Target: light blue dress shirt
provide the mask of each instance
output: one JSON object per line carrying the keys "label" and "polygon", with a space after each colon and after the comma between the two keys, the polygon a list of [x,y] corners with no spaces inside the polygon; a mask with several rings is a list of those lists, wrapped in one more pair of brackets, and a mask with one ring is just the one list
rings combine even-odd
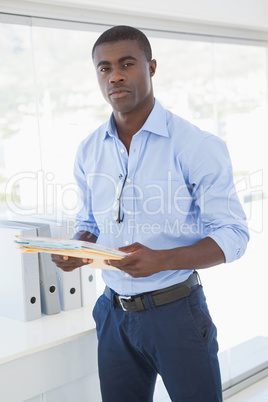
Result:
{"label": "light blue dress shirt", "polygon": [[[80,200],[80,208],[76,220],[76,231],[85,230],[98,236],[98,243],[111,247],[118,247],[138,242],[153,249],[167,249],[190,245],[207,236],[215,240],[225,254],[226,262],[230,262],[242,256],[245,251],[249,237],[246,222],[246,218],[234,188],[232,168],[226,145],[221,139],[196,127],[190,123],[166,110],[156,100],[154,107],[143,126],[132,138],[129,154],[118,136],[113,116],[84,140],[79,146],[74,168],[74,174],[79,188]],[[133,278],[120,271],[102,270],[104,283],[121,295],[132,295],[163,288],[184,281],[192,271],[188,270],[175,270],[163,271],[144,278]],[[116,221],[118,214],[118,193],[126,176],[121,200],[125,219],[120,224]]]}

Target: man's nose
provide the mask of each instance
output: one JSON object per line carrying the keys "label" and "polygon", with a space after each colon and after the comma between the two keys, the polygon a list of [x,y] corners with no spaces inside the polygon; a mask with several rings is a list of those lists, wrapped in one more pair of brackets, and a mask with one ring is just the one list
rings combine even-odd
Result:
{"label": "man's nose", "polygon": [[110,78],[109,76],[109,81],[112,85],[113,84],[120,82],[124,82],[125,81],[125,77],[119,69],[114,69],[111,73]]}

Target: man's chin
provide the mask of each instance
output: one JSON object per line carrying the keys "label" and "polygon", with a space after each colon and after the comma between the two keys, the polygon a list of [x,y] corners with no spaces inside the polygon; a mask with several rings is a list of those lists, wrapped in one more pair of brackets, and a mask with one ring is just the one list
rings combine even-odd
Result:
{"label": "man's chin", "polygon": [[110,103],[112,107],[113,111],[122,114],[126,114],[130,113],[134,110],[134,106],[133,105],[129,105],[127,102],[122,100],[121,102],[110,102]]}

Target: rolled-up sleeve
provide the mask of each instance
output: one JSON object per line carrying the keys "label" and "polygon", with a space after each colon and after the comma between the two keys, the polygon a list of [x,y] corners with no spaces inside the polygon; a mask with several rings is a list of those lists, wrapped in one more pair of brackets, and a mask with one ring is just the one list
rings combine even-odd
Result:
{"label": "rolled-up sleeve", "polygon": [[192,158],[189,179],[192,188],[195,205],[196,217],[203,230],[204,237],[209,236],[217,243],[224,253],[226,262],[231,262],[241,257],[245,252],[249,238],[249,234],[247,224],[246,217],[236,192],[233,179],[233,171],[231,162],[225,142],[214,136],[209,136],[201,143]]}
{"label": "rolled-up sleeve", "polygon": [[76,216],[75,233],[79,231],[87,231],[93,234],[98,237],[99,235],[99,230],[97,224],[95,220],[92,212],[91,191],[86,179],[86,175],[83,168],[83,153],[82,142],[77,151],[76,157],[74,165],[74,175],[78,188],[79,210]]}

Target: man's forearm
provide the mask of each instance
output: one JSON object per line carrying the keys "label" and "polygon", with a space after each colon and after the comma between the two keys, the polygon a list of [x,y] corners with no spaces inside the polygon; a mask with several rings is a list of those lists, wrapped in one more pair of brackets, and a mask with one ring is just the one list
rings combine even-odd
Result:
{"label": "man's forearm", "polygon": [[186,270],[199,269],[211,267],[225,262],[225,257],[222,250],[212,238],[207,237],[190,246],[178,247],[173,249],[161,250],[153,250],[139,243],[135,243],[131,245],[120,248],[120,250],[130,254],[121,260],[109,260],[107,264],[118,268],[127,273],[133,277],[144,277],[149,276],[161,271],[170,270]]}
{"label": "man's forearm", "polygon": [[162,250],[163,256],[166,262],[165,267],[167,269],[199,269],[211,267],[225,262],[225,257],[223,252],[216,242],[210,237],[207,237],[203,239],[190,246],[181,247],[173,249],[166,250]]}

